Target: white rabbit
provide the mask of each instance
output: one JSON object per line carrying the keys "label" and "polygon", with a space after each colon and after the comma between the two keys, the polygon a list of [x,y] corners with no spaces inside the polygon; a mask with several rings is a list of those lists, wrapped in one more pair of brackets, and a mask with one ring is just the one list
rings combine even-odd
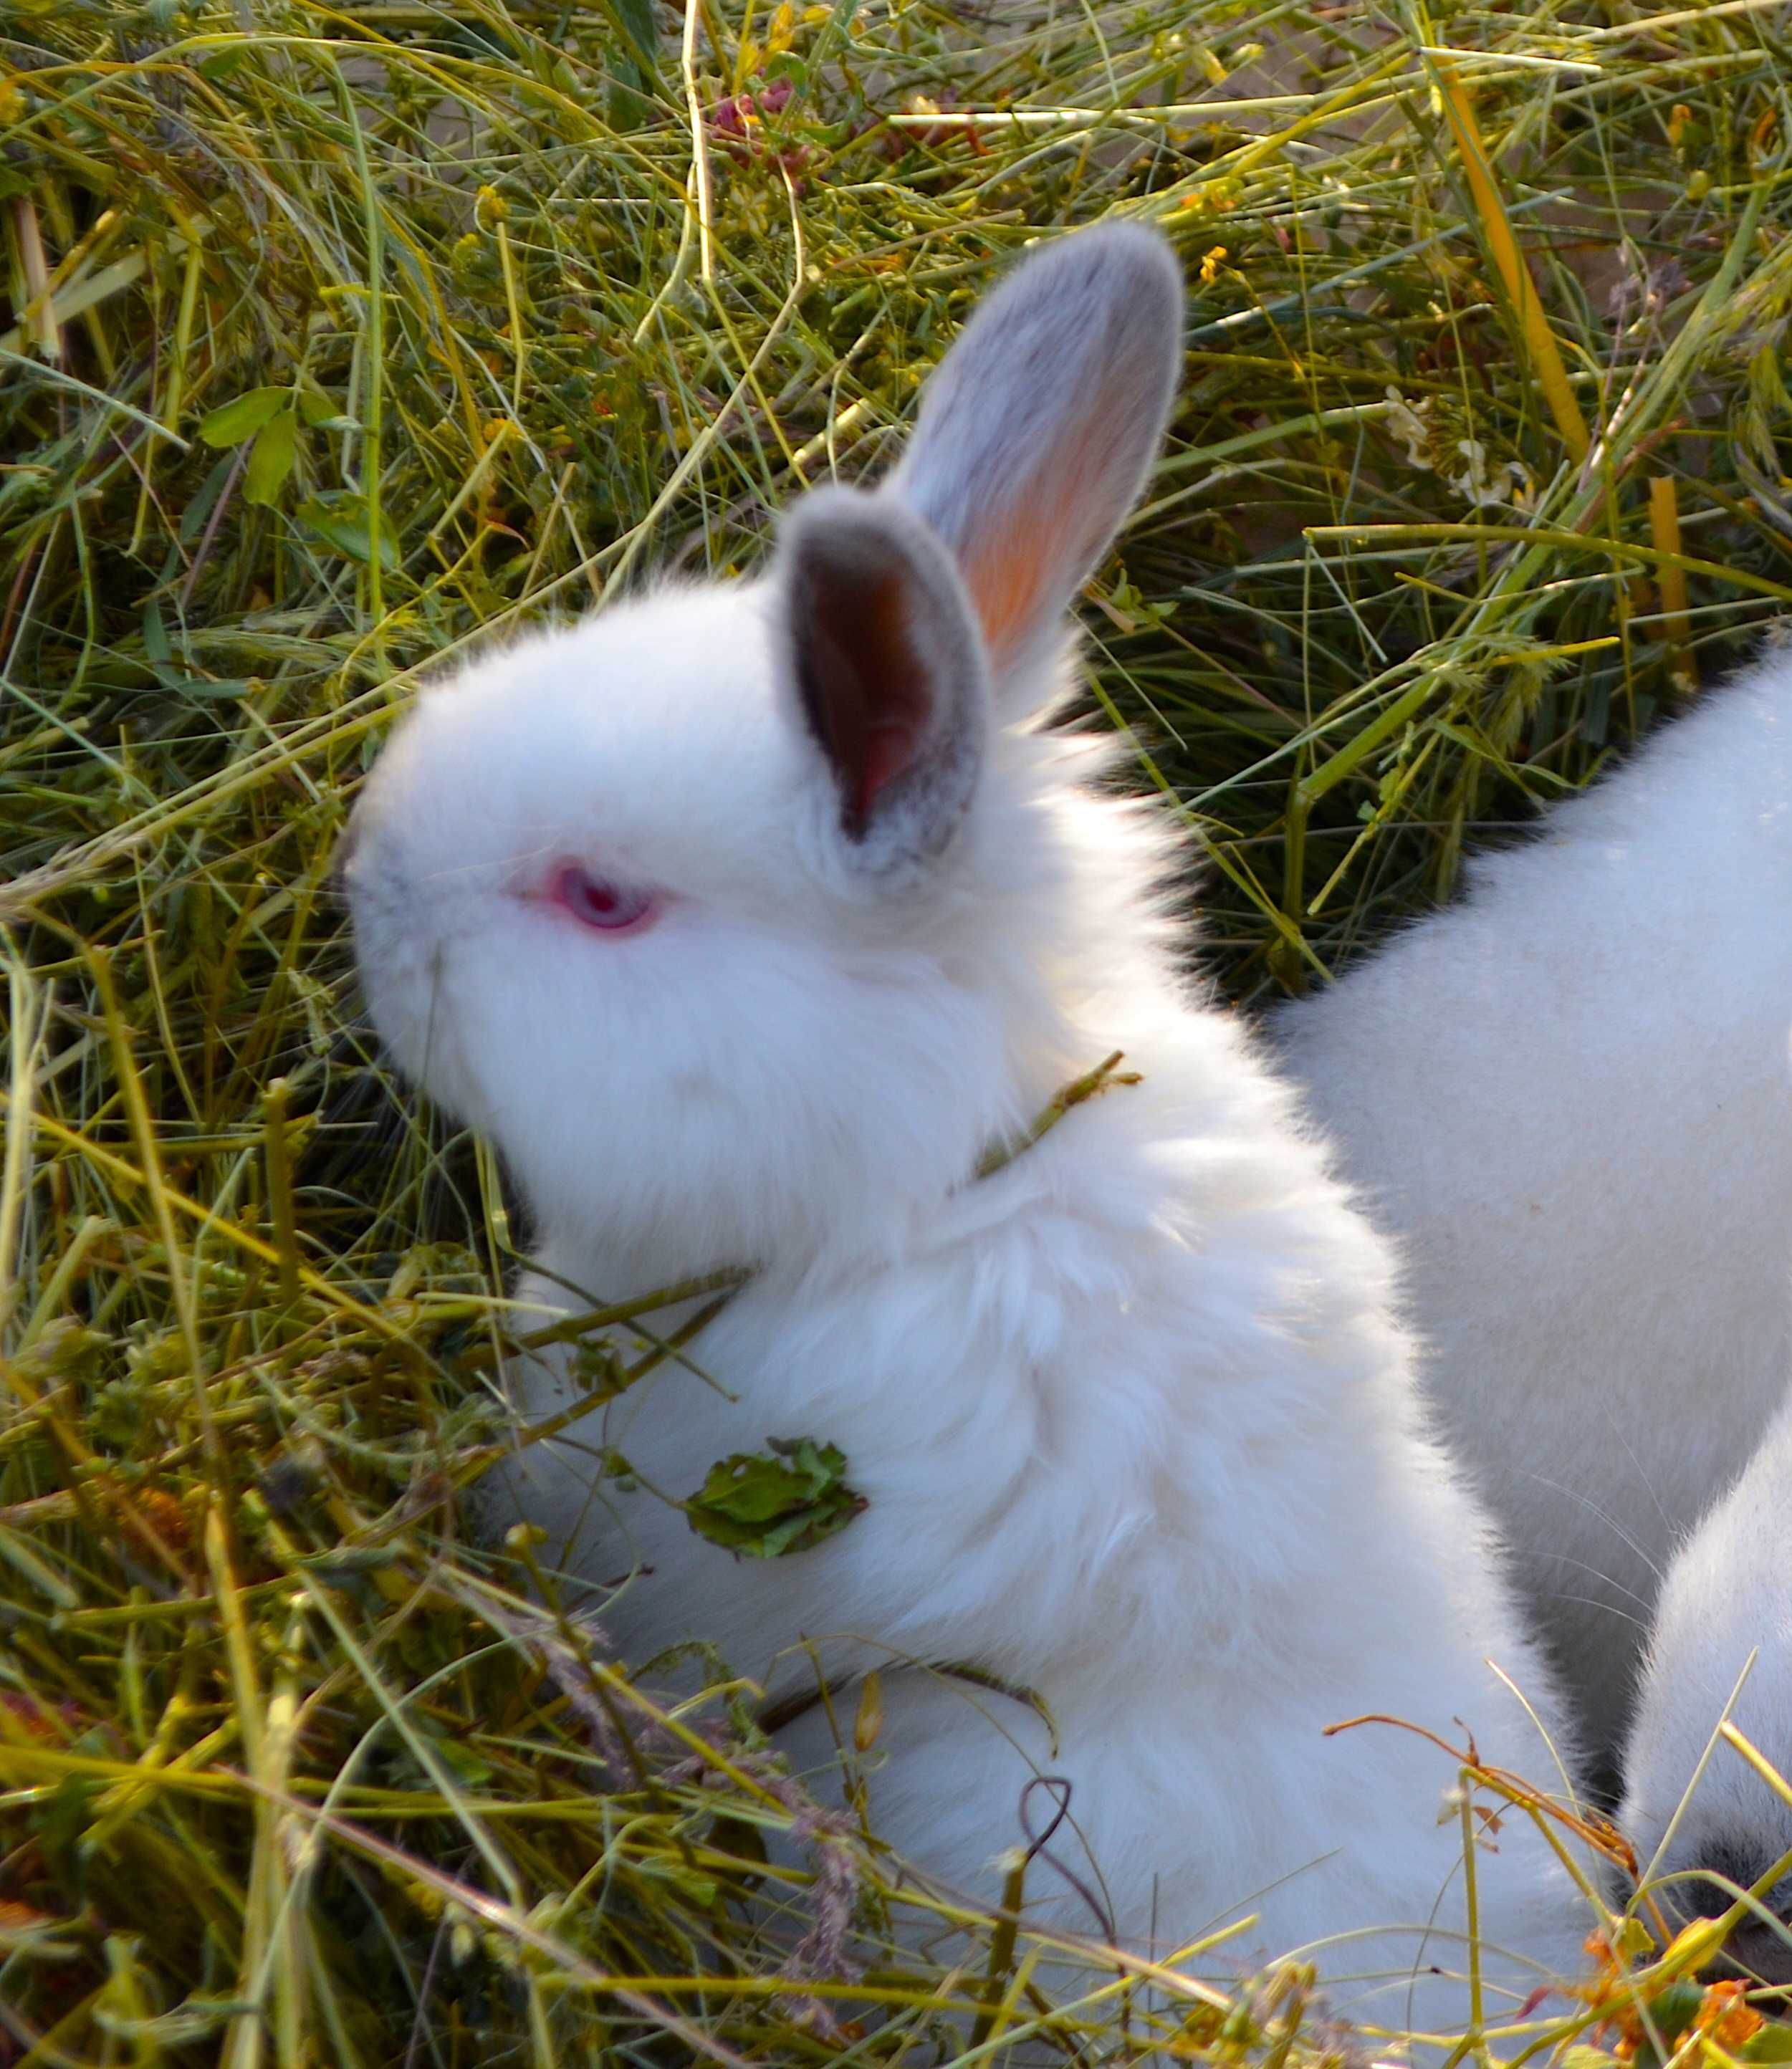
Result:
{"label": "white rabbit", "polygon": [[1276,1016],[1284,1055],[1342,1147],[1346,1170],[1384,1227],[1402,1240],[1414,1317],[1428,1346],[1424,1376],[1448,1437],[1515,1549],[1528,1606],[1568,1675],[1592,1752],[1608,1760],[1619,1746],[1660,1576],[1668,1557],[1758,1442],[1792,1368],[1792,660],[1776,654],[1667,728],[1619,771],[1549,813],[1537,838],[1473,862],[1464,902],[1414,925],[1333,987]]}
{"label": "white rabbit", "polygon": [[[1792,1806],[1730,1745],[1711,1745],[1712,1732],[1726,1714],[1783,1775],[1792,1780],[1792,1556],[1786,1522],[1792,1483],[1792,1402],[1779,1414],[1736,1484],[1717,1502],[1675,1557],[1662,1588],[1623,1764],[1627,1789],[1619,1820],[1646,1867],[1659,1851],[1658,1876],[1677,1878],[1663,1887],[1662,1897],[1687,1916],[1716,1915],[1792,1851]],[[1792,1984],[1792,1933],[1761,1918],[1732,1933],[1726,1951],[1736,1962],[1768,1981]],[[1783,1916],[1792,1912],[1792,1875],[1770,1892],[1771,1908]]]}
{"label": "white rabbit", "polygon": [[[1357,1712],[1394,1712],[1533,1774],[1553,1771],[1533,1721],[1484,1661],[1491,1654],[1557,1724],[1549,1678],[1510,1609],[1488,1524],[1419,1429],[1389,1260],[1238,1021],[1192,998],[1178,973],[1170,825],[1104,790],[1112,749],[1043,721],[1074,686],[1067,607],[1126,514],[1158,446],[1178,364],[1180,284],[1166,246],[1140,226],[1111,226],[1056,242],[992,296],[927,388],[908,455],[877,494],[823,488],[798,504],[761,580],[654,594],[485,661],[425,698],[386,750],[354,818],[346,869],[362,974],[377,1025],[402,1069],[500,1146],[538,1218],[540,1274],[519,1289],[524,1310],[574,1311],[741,1263],[757,1271],[691,1354],[516,1462],[508,1496],[587,1580],[615,1582],[602,1621],[631,1659],[696,1634],[779,1687],[810,1675],[799,1634],[838,1671],[895,1659],[870,1795],[878,1829],[920,1865],[987,1901],[1002,1887],[993,1859],[1023,1839],[1022,1789],[1040,1764],[1070,1780],[1076,1834],[1052,1850],[1105,1898],[1121,1940],[1172,1950],[1239,1908],[1262,1914],[1218,1965],[1371,1925],[1412,1928],[1325,1951],[1337,2007],[1406,2007],[1404,1976],[1462,1966],[1459,1823],[1438,1813],[1454,1764],[1418,1736],[1382,1724],[1321,1736]],[[773,1561],[733,1556],[695,1535],[676,1507],[720,1458],[800,1435],[841,1447],[865,1512],[818,1547]],[[1522,1817],[1479,1868],[1487,1939],[1557,1967],[1579,1940],[1570,1888]],[[1084,1106],[992,1176],[974,1173],[1063,1083],[1122,1048],[1144,1081]],[[1055,1757],[1032,1709],[927,1671],[964,1661],[1042,1696],[1060,1735]],[[1042,1861],[1027,1883],[1031,1915],[1090,1931],[1091,1912]],[[525,1420],[561,1409],[574,1382],[545,1361],[512,1373]],[[643,1486],[625,1494],[597,1469],[600,1447],[619,1450]],[[1459,1988],[1424,2002],[1460,2014]]]}

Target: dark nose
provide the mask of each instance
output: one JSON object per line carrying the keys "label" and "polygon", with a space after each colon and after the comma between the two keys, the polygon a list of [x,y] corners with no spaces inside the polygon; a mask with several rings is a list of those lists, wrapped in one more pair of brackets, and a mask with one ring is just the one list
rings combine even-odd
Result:
{"label": "dark nose", "polygon": [[1725,1969],[1778,1989],[1792,1984],[1792,1929],[1782,1921],[1774,1926],[1757,1919],[1741,1922],[1727,1937],[1720,1965]]}
{"label": "dark nose", "polygon": [[[1716,1918],[1732,1908],[1734,1890],[1747,1890],[1771,1869],[1773,1859],[1718,1840],[1701,1848],[1694,1861],[1684,1864],[1689,1873],[1661,1893],[1670,1908],[1684,1920]],[[1740,1973],[1775,1987],[1792,1983],[1792,1926],[1769,1922],[1757,1913],[1740,1920],[1727,1936],[1723,1951],[1711,1966],[1720,1973]],[[1778,1916],[1785,1908],[1788,1887],[1782,1882],[1763,1903],[1764,1909]]]}
{"label": "dark nose", "polygon": [[1672,1864],[1684,1877],[1674,1884],[1671,1894],[1676,1908],[1688,1918],[1714,1918],[1729,1909],[1734,1900],[1733,1889],[1749,1887],[1771,1865],[1770,1859],[1756,1859],[1753,1850],[1737,1847],[1719,1838],[1709,1841],[1691,1856],[1684,1856]]}

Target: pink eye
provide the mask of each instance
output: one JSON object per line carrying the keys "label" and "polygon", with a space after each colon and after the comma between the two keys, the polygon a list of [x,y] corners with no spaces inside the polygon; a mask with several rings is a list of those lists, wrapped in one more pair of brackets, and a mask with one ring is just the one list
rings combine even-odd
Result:
{"label": "pink eye", "polygon": [[586,927],[611,932],[637,931],[655,914],[655,902],[651,894],[597,877],[575,863],[560,867],[552,879],[549,895],[554,901]]}

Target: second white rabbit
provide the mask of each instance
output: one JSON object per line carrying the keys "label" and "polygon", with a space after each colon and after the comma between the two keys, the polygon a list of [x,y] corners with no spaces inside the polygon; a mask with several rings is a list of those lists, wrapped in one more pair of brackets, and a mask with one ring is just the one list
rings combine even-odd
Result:
{"label": "second white rabbit", "polygon": [[1378,1219],[1403,1242],[1414,1316],[1430,1347],[1426,1377],[1447,1434],[1511,1537],[1529,1607],[1568,1674],[1594,1750],[1610,1757],[1620,1745],[1662,1573],[1676,1547],[1745,1461],[1787,1389],[1792,1332],[1792,659],[1778,651],[1653,738],[1627,765],[1548,815],[1533,839],[1472,862],[1463,902],[1412,927],[1330,990],[1281,1011],[1280,1039]]}

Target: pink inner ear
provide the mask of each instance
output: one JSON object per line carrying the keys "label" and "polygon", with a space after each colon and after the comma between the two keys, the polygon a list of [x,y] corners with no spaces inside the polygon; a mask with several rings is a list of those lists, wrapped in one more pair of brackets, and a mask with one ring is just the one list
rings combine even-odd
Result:
{"label": "pink inner ear", "polygon": [[903,719],[891,717],[876,722],[868,730],[855,802],[860,814],[867,814],[876,797],[889,781],[901,773],[913,758],[916,745],[915,726]]}
{"label": "pink inner ear", "polygon": [[1043,455],[1034,474],[1003,510],[988,514],[984,531],[974,533],[961,549],[961,568],[992,659],[1000,668],[1039,632],[1043,619],[1065,609],[1073,599],[1060,588],[1073,579],[1100,532],[1090,524],[1089,484],[1101,481],[1105,451],[1098,423],[1075,426]]}
{"label": "pink inner ear", "polygon": [[815,737],[833,765],[851,837],[862,839],[886,792],[900,781],[924,750],[933,713],[934,690],[926,660],[917,650],[912,619],[915,602],[910,587],[919,578],[904,559],[816,550],[802,571],[806,578],[799,594],[799,661],[801,687]]}

